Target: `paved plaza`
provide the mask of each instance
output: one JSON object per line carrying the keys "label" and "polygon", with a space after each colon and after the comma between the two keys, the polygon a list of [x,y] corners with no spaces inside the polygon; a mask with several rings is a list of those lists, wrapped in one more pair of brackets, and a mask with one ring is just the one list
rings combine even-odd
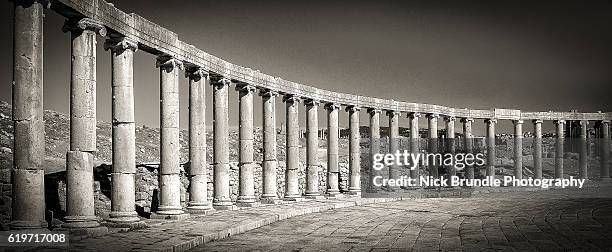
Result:
{"label": "paved plaza", "polygon": [[599,188],[552,190],[533,192],[516,192],[492,193],[473,198],[450,198],[414,199],[329,210],[288,219],[241,234],[200,246],[196,251],[239,251],[246,250],[269,251],[469,251],[553,251],[566,250],[609,251],[612,246],[612,190],[603,187]]}

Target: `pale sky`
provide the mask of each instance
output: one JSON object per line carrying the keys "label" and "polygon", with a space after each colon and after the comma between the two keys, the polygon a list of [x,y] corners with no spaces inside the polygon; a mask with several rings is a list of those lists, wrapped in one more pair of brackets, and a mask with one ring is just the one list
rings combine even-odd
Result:
{"label": "pale sky", "polygon": [[[419,102],[474,109],[511,108],[529,111],[566,111],[572,109],[583,111],[612,111],[611,93],[612,75],[612,4],[605,1],[575,1],[571,2],[547,1],[500,1],[491,5],[490,1],[363,1],[217,1],[197,0],[176,2],[123,0],[112,2],[125,12],[134,12],[177,33],[181,39],[228,61],[286,79],[331,90],[410,102]],[[67,113],[69,109],[70,35],[60,32],[64,18],[53,12],[48,12],[45,19],[44,72],[45,94],[45,108]],[[136,123],[159,127],[159,73],[153,56],[140,51],[135,56]],[[5,36],[1,37],[0,78],[0,99],[10,103],[12,70],[12,3],[4,0],[0,5],[0,30]],[[109,122],[111,114],[110,54],[102,49],[103,38],[98,38],[98,118]],[[183,77],[181,88],[181,126],[187,128],[188,86]],[[236,91],[230,91],[230,124],[236,124],[238,116]],[[255,100],[256,126],[260,125],[261,101],[258,96]],[[212,122],[212,91],[208,90],[208,124]],[[279,124],[284,121],[284,105],[279,102],[277,107]],[[511,132],[511,122],[501,122],[498,132]],[[320,127],[326,126],[326,116],[321,108]],[[346,127],[348,114],[341,114],[341,126]],[[367,125],[367,114],[362,111],[362,125]],[[408,127],[408,120],[402,116],[401,127]],[[300,116],[303,123],[305,117],[303,107]],[[478,130],[485,124],[480,122],[475,125]],[[531,124],[526,124],[525,131],[531,131]]]}

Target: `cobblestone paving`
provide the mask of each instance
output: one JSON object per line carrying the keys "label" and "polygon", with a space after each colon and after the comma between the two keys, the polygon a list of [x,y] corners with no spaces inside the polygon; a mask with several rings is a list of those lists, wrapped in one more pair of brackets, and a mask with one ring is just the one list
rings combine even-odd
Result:
{"label": "cobblestone paving", "polygon": [[218,241],[207,243],[195,249],[197,251],[240,251],[245,250],[268,251],[461,251],[550,251],[567,250],[610,251],[612,247],[612,190],[608,188],[588,188],[583,189],[548,190],[536,192],[492,193],[475,198],[415,199],[331,210],[297,217],[281,221]]}
{"label": "cobblestone paving", "polygon": [[264,205],[260,207],[242,209],[234,211],[217,211],[205,216],[194,215],[186,220],[162,223],[145,229],[108,234],[100,237],[90,238],[78,241],[70,241],[70,248],[48,248],[46,250],[65,251],[185,251],[203,243],[235,235],[281,220],[296,216],[328,210],[365,204],[370,204],[392,200],[388,199],[343,198],[335,200],[315,200],[275,205]]}

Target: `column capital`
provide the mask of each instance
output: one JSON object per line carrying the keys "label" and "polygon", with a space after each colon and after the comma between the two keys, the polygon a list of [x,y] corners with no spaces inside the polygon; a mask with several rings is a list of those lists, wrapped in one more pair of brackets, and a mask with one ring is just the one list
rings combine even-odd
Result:
{"label": "column capital", "polygon": [[602,120],[600,121],[599,122],[599,123],[604,124],[609,124],[610,122],[610,120]]}
{"label": "column capital", "polygon": [[313,99],[304,99],[304,104],[307,106],[318,106],[321,102],[319,100]]}
{"label": "column capital", "polygon": [[92,31],[102,36],[106,36],[106,30],[105,26],[101,22],[91,18],[83,18],[78,20],[72,19],[66,20],[62,28],[62,32],[71,32],[78,33],[82,32],[86,30]]}
{"label": "column capital", "polygon": [[497,119],[485,119],[484,122],[488,124],[495,124],[497,123]]}
{"label": "column capital", "polygon": [[283,102],[288,103],[297,103],[301,102],[302,99],[298,96],[293,94],[286,94],[283,98]]}
{"label": "column capital", "polygon": [[400,111],[392,110],[388,110],[386,113],[386,115],[391,116],[400,116],[401,114],[401,112]]}
{"label": "column capital", "polygon": [[461,118],[461,122],[465,123],[470,122],[470,123],[474,121],[474,120],[473,118],[465,117],[466,118]]}
{"label": "column capital", "polygon": [[265,97],[275,97],[279,95],[280,94],[276,91],[269,89],[264,89],[260,91],[260,96]]}
{"label": "column capital", "polygon": [[428,113],[427,112],[426,117],[432,119],[436,118],[435,119],[439,118],[440,115],[436,113]]}
{"label": "column capital", "polygon": [[531,121],[534,123],[532,124],[542,124],[543,122],[543,120],[541,119],[535,119]]}
{"label": "column capital", "polygon": [[156,63],[156,67],[167,70],[173,70],[174,68],[183,69],[183,63],[180,61],[171,56],[166,55],[162,55],[157,57]]}
{"label": "column capital", "polygon": [[256,87],[250,84],[244,83],[243,83],[236,84],[236,88],[235,86],[236,91],[240,92],[241,93],[248,93],[246,94],[252,93],[256,91]]}
{"label": "column capital", "polygon": [[345,110],[345,111],[350,112],[358,112],[362,109],[358,106],[354,105],[350,105],[346,107]]}
{"label": "column capital", "polygon": [[558,125],[559,124],[564,124],[567,122],[564,120],[553,120],[553,123]]}
{"label": "column capital", "polygon": [[446,116],[448,117],[444,117],[444,120],[448,122],[452,122],[456,121],[456,117],[454,116]]}
{"label": "column capital", "polygon": [[413,118],[418,118],[422,116],[422,114],[417,112],[411,112],[407,114],[407,117],[410,118],[415,119]]}
{"label": "column capital", "polygon": [[382,110],[374,108],[368,108],[367,110],[369,114],[379,114],[383,111]]}
{"label": "column capital", "polygon": [[44,8],[49,9],[51,6],[51,1],[49,0],[9,0],[10,2],[14,2],[15,5],[25,6],[26,7],[30,6],[34,3],[37,2],[41,4]]}
{"label": "column capital", "polygon": [[518,124],[522,124],[525,122],[522,120],[512,120],[513,124],[516,124],[514,125]]}
{"label": "column capital", "polygon": [[107,39],[104,44],[104,48],[105,50],[109,50],[109,49],[113,52],[121,52],[129,49],[133,51],[133,52],[137,51],[138,47],[138,43],[134,40],[127,37],[112,37],[108,39]]}
{"label": "column capital", "polygon": [[195,81],[198,81],[204,78],[204,79],[208,77],[209,76],[209,72],[200,67],[189,67],[191,68],[187,68],[185,72],[185,77],[191,79]]}
{"label": "column capital", "polygon": [[589,120],[580,120],[579,123],[581,126],[585,126],[589,124]]}
{"label": "column capital", "polygon": [[227,86],[227,87],[231,86],[231,79],[223,77],[215,81],[212,81],[211,84],[214,88],[219,89],[220,89]]}
{"label": "column capital", "polygon": [[340,104],[336,103],[329,103],[325,104],[325,109],[330,110],[336,110],[340,108]]}

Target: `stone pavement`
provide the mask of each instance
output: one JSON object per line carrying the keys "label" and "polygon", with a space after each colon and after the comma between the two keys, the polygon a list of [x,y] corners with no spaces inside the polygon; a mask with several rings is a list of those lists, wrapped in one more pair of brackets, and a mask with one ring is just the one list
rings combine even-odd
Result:
{"label": "stone pavement", "polygon": [[[165,221],[144,229],[125,232],[118,232],[98,237],[75,241],[71,241],[68,250],[73,251],[185,251],[204,243],[232,236],[282,220],[296,216],[314,213],[332,209],[336,209],[360,205],[387,202],[395,199],[378,199],[356,198],[347,197],[347,198],[312,200],[275,205],[262,205],[261,207],[245,208],[233,211],[215,211],[205,216],[192,215],[190,219],[179,221]],[[64,252],[67,248],[48,248]]]}
{"label": "stone pavement", "polygon": [[600,188],[595,188],[494,193],[486,194],[473,198],[415,199],[337,209],[292,218],[221,240],[204,244],[194,250],[198,251],[240,251],[244,250],[267,251],[448,251],[545,251],[572,250],[609,251],[612,247],[612,191],[610,187]]}

